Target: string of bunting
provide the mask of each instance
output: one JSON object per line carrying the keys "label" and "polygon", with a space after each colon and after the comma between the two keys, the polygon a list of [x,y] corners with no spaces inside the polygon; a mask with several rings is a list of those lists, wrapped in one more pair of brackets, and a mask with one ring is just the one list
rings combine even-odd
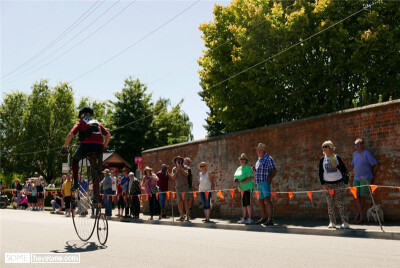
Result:
{"label": "string of bunting", "polygon": [[[313,190],[311,191],[283,191],[275,192],[271,191],[271,195],[277,200],[277,194],[287,194],[290,200],[294,197],[294,194],[306,194],[312,203],[312,197],[313,193],[317,193],[324,192],[324,190]],[[223,192],[230,192],[231,198],[233,199],[237,190],[235,189],[223,189],[219,190],[215,190],[205,191],[206,198],[209,199],[210,193],[218,193],[216,194],[220,199],[225,199]],[[397,188],[400,192],[400,186],[369,185],[371,191],[373,195],[378,188],[388,188],[395,189]],[[354,198],[357,198],[357,188],[364,187],[369,187],[366,185],[359,186],[354,186],[337,189],[340,190],[349,190],[353,194]],[[193,194],[193,198],[196,199],[199,191],[193,191],[191,192],[181,192],[182,198],[183,200],[186,193]],[[176,192],[170,191],[165,192],[169,201],[171,198],[171,192],[172,194],[172,198],[176,200]],[[144,196],[148,202],[149,198],[149,194],[136,194],[138,195],[129,195],[131,200],[133,199],[133,196],[137,196],[139,197]],[[5,189],[5,187],[1,187],[2,192],[11,192],[11,194],[17,193],[17,190],[9,189]],[[111,197],[114,203],[115,197],[119,202],[119,195],[105,195]],[[52,195],[58,191],[46,191],[46,197],[49,193]],[[328,190],[331,197],[334,195],[335,190]],[[259,198],[259,191],[254,191],[258,200]],[[159,193],[156,193],[155,196],[158,201],[159,198]],[[244,190],[240,190],[241,197],[243,197]],[[104,200],[104,194],[101,194],[102,199]],[[26,194],[31,196],[31,191]]]}

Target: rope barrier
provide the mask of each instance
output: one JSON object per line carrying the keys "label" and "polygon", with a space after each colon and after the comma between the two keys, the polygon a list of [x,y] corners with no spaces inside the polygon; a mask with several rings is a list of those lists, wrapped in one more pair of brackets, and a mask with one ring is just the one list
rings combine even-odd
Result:
{"label": "rope barrier", "polygon": [[[400,186],[377,185],[362,185],[360,186],[352,186],[341,188],[335,189],[338,190],[353,190],[357,188],[366,187],[371,187],[371,190],[373,194],[377,188],[379,188],[398,189],[400,192]],[[317,193],[324,192],[324,190],[310,190],[308,191],[271,191],[272,196],[273,195],[278,194],[288,194],[292,195],[297,194],[302,194]],[[239,190],[233,188],[227,188],[229,189],[224,189],[210,190],[205,192],[212,193],[227,192],[231,193],[231,194]],[[175,195],[178,193],[174,191],[168,191],[166,192],[160,192],[152,194],[152,195],[156,195],[162,193],[164,193],[168,195]],[[4,189],[0,189],[3,192],[12,192],[12,194],[18,192],[17,190],[9,189],[5,189],[5,187],[2,188]],[[151,195],[149,194],[128,194],[131,196],[145,197]],[[195,192],[196,196],[201,191],[190,191],[188,192],[180,192],[183,193],[194,194]],[[115,195],[110,194],[106,196],[115,197],[119,196],[116,193]],[[52,191],[46,190],[46,195],[47,197],[49,192],[59,192],[57,191]],[[255,190],[254,192],[256,193],[259,191]],[[106,194],[101,194],[102,197]],[[329,190],[334,192],[336,190]],[[24,191],[19,191],[22,192]]]}

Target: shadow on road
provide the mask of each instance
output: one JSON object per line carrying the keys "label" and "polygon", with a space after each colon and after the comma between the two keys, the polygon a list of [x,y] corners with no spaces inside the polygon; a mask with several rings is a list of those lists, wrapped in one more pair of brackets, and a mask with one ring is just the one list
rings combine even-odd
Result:
{"label": "shadow on road", "polygon": [[70,241],[67,241],[64,250],[53,250],[49,252],[56,253],[74,253],[87,252],[105,249],[108,247],[106,246],[100,246],[98,245],[94,242],[85,242],[78,240],[74,240]]}

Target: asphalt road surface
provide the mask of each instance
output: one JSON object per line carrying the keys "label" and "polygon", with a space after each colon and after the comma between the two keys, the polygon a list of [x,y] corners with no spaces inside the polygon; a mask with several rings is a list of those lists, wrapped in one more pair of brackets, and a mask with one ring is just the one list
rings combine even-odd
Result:
{"label": "asphalt road surface", "polygon": [[[96,234],[87,242],[81,242],[75,233],[71,218],[59,215],[52,215],[47,212],[22,211],[6,209],[0,210],[1,248],[1,267],[70,267],[74,266],[93,267],[250,267],[400,267],[400,241],[389,240],[369,239],[269,233],[209,229],[190,227],[163,226],[138,223],[126,223],[114,221],[109,221],[109,237],[105,247],[99,245]],[[5,264],[5,253],[80,253],[80,264]]]}

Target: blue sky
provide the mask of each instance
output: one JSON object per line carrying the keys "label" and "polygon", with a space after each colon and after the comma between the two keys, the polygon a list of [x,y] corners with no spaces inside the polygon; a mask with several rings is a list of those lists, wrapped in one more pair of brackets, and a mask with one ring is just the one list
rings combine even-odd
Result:
{"label": "blue sky", "polygon": [[[193,124],[194,139],[205,138],[206,131],[203,127],[208,109],[206,105],[196,93],[200,91],[197,58],[201,57],[204,47],[198,27],[201,23],[210,21],[213,17],[212,11],[215,3],[226,6],[229,1],[200,1],[163,27],[135,45],[133,44],[150,33],[193,4],[196,1],[137,1],[130,5],[132,1],[83,1],[54,1],[1,1],[1,90],[3,94],[18,90],[29,93],[34,82],[42,78],[49,79],[52,86],[60,82],[71,82],[77,100],[84,96],[100,100],[115,100],[114,93],[121,90],[125,78],[131,76],[139,79],[148,86],[148,91],[153,93],[154,101],[160,97],[169,98],[174,105],[184,98],[183,110],[188,114]],[[61,38],[37,57],[25,64],[24,63],[44,49],[92,6],[93,12],[75,28]],[[122,10],[123,12],[91,36],[86,38]],[[87,74],[90,70],[112,58],[109,62]],[[131,46],[134,45],[118,57],[112,57]],[[57,60],[51,61],[62,54]],[[21,66],[15,72],[8,74]],[[68,53],[63,54],[74,46]]]}

